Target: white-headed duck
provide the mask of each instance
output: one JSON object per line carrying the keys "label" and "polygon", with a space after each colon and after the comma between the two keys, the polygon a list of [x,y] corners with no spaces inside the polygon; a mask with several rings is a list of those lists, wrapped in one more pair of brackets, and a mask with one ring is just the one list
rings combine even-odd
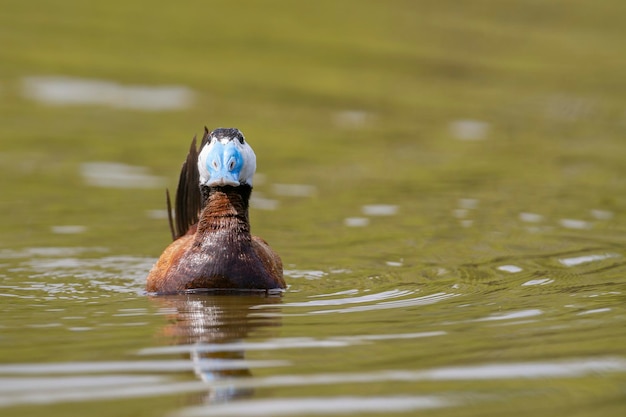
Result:
{"label": "white-headed duck", "polygon": [[174,241],[164,251],[147,277],[147,291],[159,293],[174,293],[192,289],[215,289],[264,290],[285,288],[281,259],[262,238],[251,236],[248,211],[253,178],[256,168],[256,156],[240,131],[234,128],[219,128],[210,132],[206,129],[198,152],[194,138],[180,174],[175,203],[175,220],[172,219],[170,198],[168,192],[167,199],[170,227]]}

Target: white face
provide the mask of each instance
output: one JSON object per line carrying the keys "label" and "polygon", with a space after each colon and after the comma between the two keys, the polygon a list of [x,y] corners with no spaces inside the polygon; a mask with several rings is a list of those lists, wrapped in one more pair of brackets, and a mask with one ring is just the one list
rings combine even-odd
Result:
{"label": "white face", "polygon": [[219,137],[213,136],[217,130],[212,133],[209,141],[200,152],[198,159],[198,166],[200,177],[200,184],[208,186],[222,186],[226,185],[237,186],[241,184],[247,184],[251,186],[254,173],[256,169],[256,157],[252,149],[243,138],[243,136],[237,137],[223,136]]}

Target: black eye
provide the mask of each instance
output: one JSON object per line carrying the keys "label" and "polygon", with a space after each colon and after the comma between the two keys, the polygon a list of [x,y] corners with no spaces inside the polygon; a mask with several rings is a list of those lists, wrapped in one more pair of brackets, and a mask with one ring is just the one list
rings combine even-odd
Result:
{"label": "black eye", "polygon": [[244,142],[244,137],[240,132],[237,134],[237,138],[242,145]]}

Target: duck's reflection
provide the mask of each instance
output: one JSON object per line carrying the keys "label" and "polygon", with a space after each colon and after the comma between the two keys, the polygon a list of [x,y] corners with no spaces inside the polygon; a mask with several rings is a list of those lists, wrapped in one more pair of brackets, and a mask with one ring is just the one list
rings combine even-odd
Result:
{"label": "duck's reflection", "polygon": [[[171,323],[163,329],[163,334],[173,339],[177,345],[190,345],[190,358],[193,363],[196,375],[204,381],[213,382],[221,379],[247,377],[252,374],[245,360],[245,351],[236,344],[246,339],[252,332],[256,333],[281,326],[281,319],[279,313],[281,300],[280,296],[268,296],[264,294],[228,295],[182,294],[155,297],[154,299],[161,307],[174,309],[170,317]],[[209,392],[193,399],[193,403],[220,402],[253,395],[252,389],[244,388],[233,385],[218,385],[212,386]],[[276,306],[262,309],[263,314],[259,314],[253,309],[255,306],[272,304]]]}

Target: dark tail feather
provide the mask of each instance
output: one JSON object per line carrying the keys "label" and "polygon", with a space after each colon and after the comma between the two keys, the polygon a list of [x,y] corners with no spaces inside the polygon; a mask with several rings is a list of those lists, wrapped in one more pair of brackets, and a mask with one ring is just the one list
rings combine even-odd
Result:
{"label": "dark tail feather", "polygon": [[166,189],[166,197],[167,209],[168,219],[171,235],[173,240],[176,240],[177,238],[176,232],[174,226],[173,216],[171,202],[170,194],[168,189]]}
{"label": "dark tail feather", "polygon": [[[186,159],[182,166],[176,193],[175,208],[175,216],[173,222],[170,214],[170,223],[174,240],[182,236],[188,231],[190,227],[198,222],[202,201],[199,183],[199,174],[197,166],[198,155],[198,151],[196,147],[196,137],[194,136]],[[168,205],[172,205],[171,204],[168,196]],[[175,228],[171,225],[175,224]]]}
{"label": "dark tail feather", "polygon": [[201,141],[200,148],[198,149],[203,149],[209,140],[210,136],[210,132],[206,126],[204,128],[204,134]]}

